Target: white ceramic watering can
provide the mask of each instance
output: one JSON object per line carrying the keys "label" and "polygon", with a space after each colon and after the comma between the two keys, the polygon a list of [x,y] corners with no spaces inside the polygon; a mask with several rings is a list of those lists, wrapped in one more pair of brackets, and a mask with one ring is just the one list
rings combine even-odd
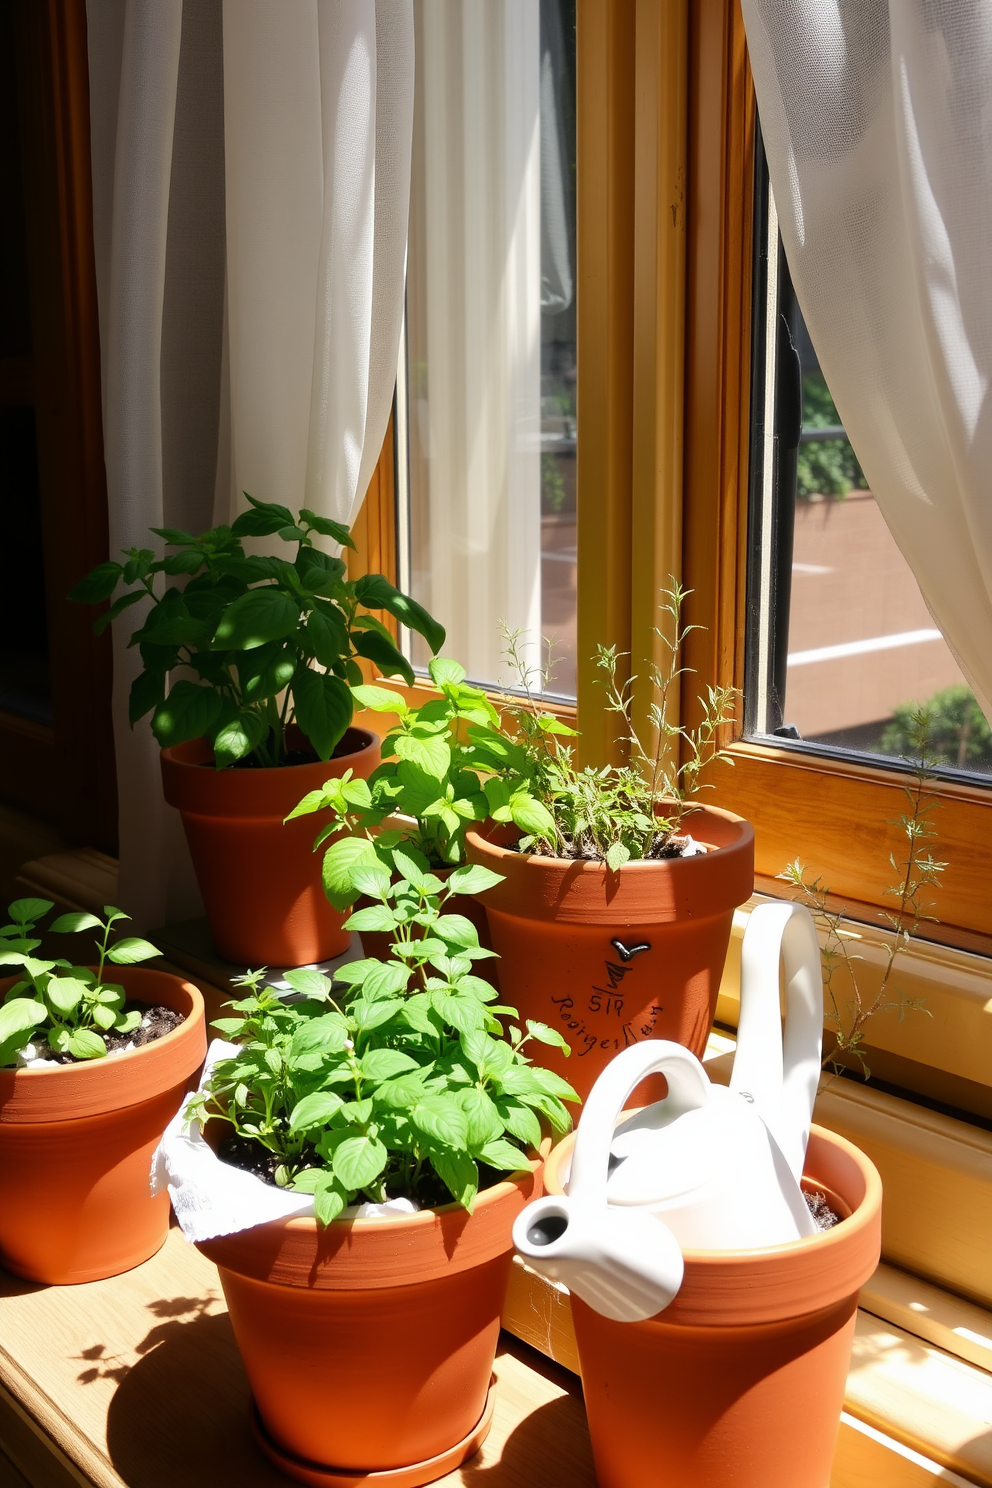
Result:
{"label": "white ceramic watering can", "polygon": [[[789,903],[764,904],[752,912],[742,945],[741,1002],[737,1050],[729,1088],[712,1085],[700,1062],[684,1047],[667,1041],[644,1041],[625,1050],[606,1067],[586,1101],[576,1135],[566,1196],[547,1196],[525,1207],[513,1227],[514,1245],[530,1267],[567,1286],[605,1316],[632,1321],[652,1316],[674,1299],[682,1280],[682,1249],[748,1249],[785,1243],[817,1230],[799,1186],[821,1063],[822,991],[819,948],[812,918],[804,907]],[[670,1086],[667,1098],[618,1122],[625,1102],[642,1078],[660,1071]],[[780,1009],[780,969],[787,989],[784,1033]]]}

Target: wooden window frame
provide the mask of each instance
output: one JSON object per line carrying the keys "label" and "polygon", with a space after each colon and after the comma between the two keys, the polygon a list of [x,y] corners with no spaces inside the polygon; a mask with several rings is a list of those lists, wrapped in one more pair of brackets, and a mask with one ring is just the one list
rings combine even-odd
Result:
{"label": "wooden window frame", "polygon": [[116,773],[111,710],[112,658],[110,635],[94,636],[87,613],[65,599],[70,588],[94,565],[108,556],[108,526],[102,431],[100,354],[93,241],[89,127],[89,84],[84,0],[12,0],[29,264],[32,356],[22,369],[0,366],[0,397],[35,408],[54,723],[50,727],[0,710],[0,773],[3,801],[55,825],[65,840],[116,852],[117,828]]}
{"label": "wooden window frame", "polygon": [[[692,590],[686,615],[697,626],[685,645],[681,713],[686,722],[698,716],[700,683],[743,685],[749,420],[751,221],[755,107],[739,0],[577,2],[578,258],[578,592],[577,712],[583,758],[592,764],[620,758],[590,660],[597,641],[609,640],[641,662],[652,653],[655,595],[671,574]],[[741,717],[725,738],[735,768],[713,767],[711,799],[747,817],[755,827],[757,886],[776,894],[775,876],[798,854],[816,868],[852,917],[873,922],[891,879],[889,852],[899,853],[906,777],[898,771],[743,740]],[[986,954],[992,950],[992,898],[985,890],[986,843],[992,829],[992,790],[943,780],[935,784],[940,857],[948,859],[932,938]],[[391,433],[356,528],[357,562],[395,576],[395,500]],[[643,719],[648,697],[639,682],[636,713]]]}

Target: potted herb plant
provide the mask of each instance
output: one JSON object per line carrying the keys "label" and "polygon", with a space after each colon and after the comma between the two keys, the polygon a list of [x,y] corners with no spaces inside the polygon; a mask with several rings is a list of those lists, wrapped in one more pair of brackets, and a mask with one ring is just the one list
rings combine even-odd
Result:
{"label": "potted herb plant", "polygon": [[[617,714],[632,756],[627,767],[577,768],[569,746],[559,739],[575,732],[539,707],[532,673],[518,663],[524,701],[506,700],[503,729],[473,723],[468,730],[472,763],[487,776],[482,783],[493,825],[466,834],[467,858],[500,874],[503,881],[487,896],[486,911],[493,946],[500,956],[500,991],[524,1015],[546,1021],[564,1032],[576,1054],[573,1081],[583,1098],[611,1056],[643,1038],[669,1038],[702,1055],[710,1031],[735,910],[753,891],[753,831],[743,818],[699,802],[702,769],[719,754],[718,731],[733,716],[735,689],[710,687],[703,698],[703,720],[697,728],[677,727],[668,718],[668,700],[682,673],[677,660],[686,632],[680,617],[686,592],[674,584],[660,600],[671,625],[657,632],[668,649],[668,666],[650,668],[654,696],[647,740],[632,720],[632,678],[622,683],[616,648],[600,647],[597,659],[604,677],[606,706]],[[511,660],[517,661],[513,636],[509,637]]]}
{"label": "potted herb plant", "polygon": [[[424,855],[396,848],[389,864],[370,859],[360,885],[375,906],[352,915],[349,926],[360,931],[371,918],[393,934],[394,956],[351,963],[337,972],[343,995],[320,972],[304,970],[286,976],[303,1000],[286,1003],[251,975],[248,996],[233,1006],[242,1017],[218,1025],[240,1045],[214,1072],[188,1109],[190,1119],[220,1118],[219,1156],[284,1187],[313,1195],[314,1215],[262,1224],[198,1244],[217,1264],[253,1395],[256,1434],[266,1454],[284,1472],[308,1482],[373,1475],[378,1483],[425,1484],[466,1460],[484,1439],[492,1416],[491,1373],[511,1255],[512,1219],[541,1188],[542,1124],[562,1134],[571,1123],[563,1101],[576,1098],[567,1081],[531,1063],[524,1049],[531,1040],[563,1048],[560,1034],[535,1022],[504,1037],[495,991],[472,971],[487,955],[468,921],[445,910],[453,895],[489,890],[495,877],[482,867],[459,867],[445,883],[429,871]],[[355,1203],[399,1201],[407,1211],[357,1218]]]}
{"label": "potted herb plant", "polygon": [[[374,611],[387,611],[423,636],[436,652],[445,633],[421,606],[376,574],[347,581],[345,562],[317,547],[316,537],[354,548],[347,527],[303,508],[295,518],[287,507],[247,497],[251,506],[232,523],[195,536],[173,528],[153,529],[172,551],[162,560],[150,549],[129,549],[122,562],[101,563],[72,592],[71,599],[96,604],[123,590],[96,623],[100,629],[133,604],[148,603],[148,611],[130,643],[139,646],[143,668],[131,688],[129,714],[132,726],[150,713],[152,729],[161,746],[165,799],[180,811],[217,951],[238,964],[298,965],[334,957],[348,946],[340,917],[321,893],[318,867],[307,851],[307,826],[282,823],[300,797],[336,772],[367,776],[379,761],[378,739],[352,725],[352,685],[363,681],[358,658],[371,660],[382,673],[414,681],[411,667]],[[290,545],[288,555],[248,555],[241,539],[269,537]]]}
{"label": "potted herb plant", "polygon": [[[443,879],[465,861],[465,832],[486,818],[489,809],[464,731],[472,723],[498,728],[499,716],[483,690],[467,683],[465,669],[452,659],[435,657],[429,663],[429,675],[441,695],[413,708],[398,693],[371,684],[352,688],[354,699],[364,708],[398,717],[381,745],[384,758],[367,780],[346,775],[327,781],[321,789],[310,792],[295,808],[288,819],[319,813],[326,819],[314,848],[331,839],[323,857],[323,885],[330,903],[341,912],[362,901],[355,876],[373,858],[389,865],[394,847],[411,847],[423,855],[432,872]],[[463,893],[448,907],[473,921],[484,945],[488,947],[488,930],[482,902]],[[373,928],[372,916],[361,933],[363,947],[370,956],[389,958],[391,931]]]}
{"label": "potted herb plant", "polygon": [[201,994],[189,981],[138,964],[160,953],[139,937],[112,938],[124,914],[107,905],[104,920],[86,912],[60,915],[49,928],[56,933],[97,930],[97,965],[89,967],[37,957],[36,925],[53,906],[50,901],[30,898],[9,905],[10,923],[0,929],[0,965],[21,968],[0,987],[0,1121],[0,1264],[19,1276],[45,1283],[77,1283],[115,1275],[153,1256],[165,1241],[169,1220],[167,1199],[149,1194],[148,1175],[153,1152],[205,1055],[204,1015]]}

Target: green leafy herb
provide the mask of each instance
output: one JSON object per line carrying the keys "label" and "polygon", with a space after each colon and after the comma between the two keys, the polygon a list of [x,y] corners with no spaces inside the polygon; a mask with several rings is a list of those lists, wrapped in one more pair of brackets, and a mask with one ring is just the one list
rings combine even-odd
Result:
{"label": "green leafy herb", "polygon": [[[85,604],[104,603],[122,584],[125,590],[95,623],[100,630],[127,607],[147,599],[149,607],[130,642],[140,648],[143,668],[132,685],[128,715],[132,726],[150,713],[152,730],[163,747],[205,735],[212,745],[218,770],[247,758],[264,767],[286,762],[288,726],[297,722],[321,759],[329,759],[352,721],[353,705],[349,684],[362,681],[356,657],[371,659],[383,674],[414,683],[413,670],[373,611],[386,611],[424,636],[434,651],[443,643],[444,630],[429,614],[378,574],[347,581],[345,563],[314,545],[315,535],[354,548],[348,527],[304,509],[294,518],[288,508],[245,495],[250,505],[230,526],[220,526],[197,536],[172,528],[152,529],[173,552],[159,559],[151,549],[128,549],[122,562],[101,563],[74,588],[69,598]],[[294,558],[246,555],[241,539],[274,536],[296,548]],[[170,675],[181,665],[194,673],[170,684]]]}
{"label": "green leafy herb", "polygon": [[9,905],[10,923],[0,928],[0,967],[21,968],[22,977],[9,991],[0,1009],[0,1067],[16,1066],[18,1055],[26,1046],[44,1044],[49,1051],[85,1061],[107,1055],[106,1034],[128,1034],[140,1025],[141,1013],[135,1010],[124,1012],[125,992],[120,985],[104,980],[105,964],[134,965],[161,953],[145,939],[130,936],[112,943],[115,925],[129,917],[112,906],[104,906],[105,920],[86,912],[70,912],[57,917],[48,928],[53,934],[80,933],[94,928],[98,962],[96,972],[85,966],[74,966],[64,960],[45,960],[34,956],[42,942],[33,935],[39,921],[54,907],[51,901],[27,897]]}
{"label": "green leafy herb", "polygon": [[219,1116],[270,1154],[276,1183],[314,1195],[317,1219],[325,1225],[356,1201],[407,1197],[426,1205],[453,1200],[470,1209],[480,1184],[480,1164],[501,1174],[521,1170],[541,1138],[541,1120],[560,1133],[572,1124],[564,1102],[578,1100],[568,1082],[531,1062],[524,1048],[531,1041],[567,1047],[556,1031],[538,1023],[511,1027],[509,1041],[491,1006],[497,992],[471,970],[477,961],[489,956],[465,918],[444,912],[445,902],[463,886],[437,880],[425,856],[407,843],[386,867],[373,852],[371,860],[380,870],[365,886],[375,905],[352,916],[347,928],[360,929],[372,915],[394,934],[392,959],[354,961],[337,972],[344,991],[336,995],[329,978],[310,970],[290,972],[286,978],[301,1000],[288,1003],[252,972],[241,979],[247,995],[231,1007],[239,1016],[216,1025],[240,1044],[236,1055],[215,1065],[212,1079],[189,1106],[190,1120]]}

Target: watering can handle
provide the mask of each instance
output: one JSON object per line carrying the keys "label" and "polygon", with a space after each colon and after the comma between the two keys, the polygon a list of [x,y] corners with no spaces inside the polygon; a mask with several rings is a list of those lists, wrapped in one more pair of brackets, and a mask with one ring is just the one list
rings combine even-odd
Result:
{"label": "watering can handle", "polygon": [[[797,1181],[801,1178],[821,1063],[823,997],[820,952],[814,921],[807,908],[789,901],[761,904],[751,913],[742,944],[738,1044],[729,1088],[751,1099],[781,1148]],[[784,1035],[782,1031],[779,990],[780,967],[786,983],[786,1013]]]}
{"label": "watering can handle", "polygon": [[661,1072],[667,1079],[670,1100],[682,1110],[696,1109],[708,1103],[711,1089],[709,1078],[698,1059],[682,1046],[671,1041],[649,1040],[631,1046],[613,1059],[599,1076],[583,1107],[574,1145],[568,1191],[571,1204],[598,1208],[605,1206],[610,1154],[617,1120],[627,1099],[639,1083],[649,1075]]}

